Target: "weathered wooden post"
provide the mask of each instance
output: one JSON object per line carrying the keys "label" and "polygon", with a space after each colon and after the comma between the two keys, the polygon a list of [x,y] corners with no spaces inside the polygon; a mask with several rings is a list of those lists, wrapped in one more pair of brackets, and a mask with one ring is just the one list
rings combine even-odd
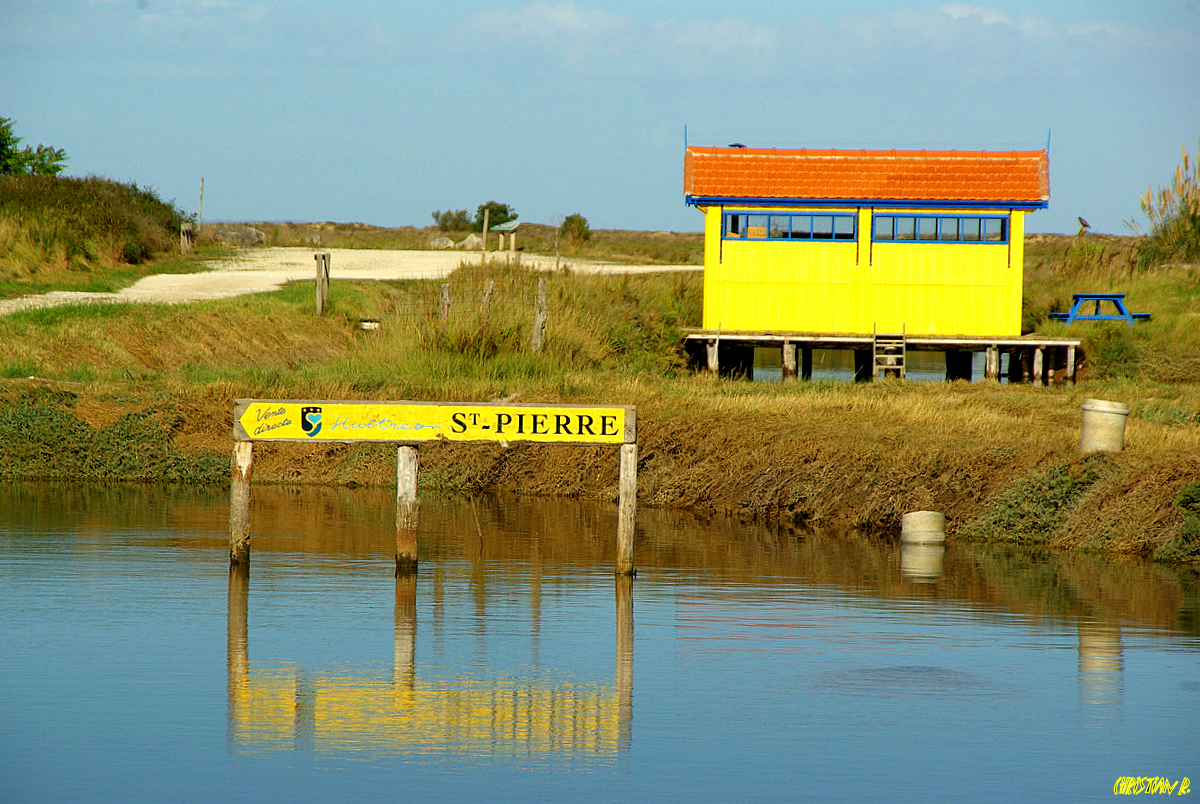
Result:
{"label": "weathered wooden post", "polygon": [[450,283],[442,283],[439,302],[439,319],[441,328],[444,330],[448,327],[451,303],[450,288]]}
{"label": "weathered wooden post", "polygon": [[481,300],[481,314],[485,317],[489,316],[495,281],[489,278],[485,284]]}
{"label": "weathered wooden post", "polygon": [[539,278],[533,330],[532,339],[532,351],[536,354],[540,353],[543,347],[545,330],[547,321],[547,279],[544,275]]}
{"label": "weathered wooden post", "polygon": [[327,252],[321,252],[313,255],[316,262],[316,310],[318,315],[322,314],[328,298],[331,254]]}
{"label": "weathered wooden post", "polygon": [[250,552],[250,487],[253,459],[253,443],[249,441],[237,441],[234,446],[231,462],[231,488],[229,545],[230,561],[233,565],[248,564]]}
{"label": "weathered wooden post", "polygon": [[782,347],[782,380],[785,382],[795,380],[797,375],[797,348],[796,343],[784,340]]}
{"label": "weathered wooden post", "polygon": [[182,222],[180,228],[180,250],[182,254],[188,254],[193,250],[194,240],[193,224],[190,222]]}
{"label": "weathered wooden post", "polygon": [[618,574],[629,575],[636,574],[633,558],[634,540],[636,524],[637,459],[638,447],[636,441],[622,444],[620,448],[619,496],[618,507],[618,553],[616,570]]}
{"label": "weathered wooden post", "polygon": [[416,572],[418,565],[418,527],[420,503],[417,494],[417,482],[419,459],[417,447],[402,445],[397,448],[397,501],[396,524],[396,575],[401,576]]}
{"label": "weathered wooden post", "polygon": [[481,265],[483,265],[486,260],[487,242],[490,220],[490,209],[485,207],[484,212],[484,217],[482,231],[481,254]]}
{"label": "weathered wooden post", "polygon": [[1036,387],[1045,385],[1044,358],[1044,348],[1040,346],[1033,348],[1033,383]]}

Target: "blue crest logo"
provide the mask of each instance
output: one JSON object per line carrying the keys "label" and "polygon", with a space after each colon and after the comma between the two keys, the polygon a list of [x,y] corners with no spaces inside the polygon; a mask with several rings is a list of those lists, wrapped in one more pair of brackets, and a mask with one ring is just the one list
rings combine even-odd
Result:
{"label": "blue crest logo", "polygon": [[305,433],[310,437],[314,437],[321,431],[322,408],[319,406],[306,406],[301,409],[301,426]]}

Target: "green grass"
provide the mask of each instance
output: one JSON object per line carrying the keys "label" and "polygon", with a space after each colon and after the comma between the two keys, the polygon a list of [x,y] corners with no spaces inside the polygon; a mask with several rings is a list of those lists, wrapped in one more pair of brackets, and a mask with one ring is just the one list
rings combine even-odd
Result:
{"label": "green grass", "polygon": [[[82,179],[38,176],[0,176],[0,297],[52,290],[112,291],[145,274],[145,267],[160,256],[177,251],[182,213],[147,189],[94,177]],[[155,266],[155,273],[181,269],[178,264]]]}

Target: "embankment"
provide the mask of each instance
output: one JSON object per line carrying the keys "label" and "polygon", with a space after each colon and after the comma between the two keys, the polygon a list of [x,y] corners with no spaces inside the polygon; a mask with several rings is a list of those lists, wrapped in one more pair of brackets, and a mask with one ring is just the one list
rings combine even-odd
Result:
{"label": "embankment", "polygon": [[[902,513],[923,508],[946,511],[950,537],[1148,555],[1165,560],[1196,560],[1200,517],[1181,496],[1200,476],[1200,435],[1194,427],[1181,428],[1131,417],[1124,453],[1083,458],[1078,451],[1081,394],[1062,389],[1010,389],[990,383],[948,385],[881,383],[867,387],[824,383],[772,389],[697,376],[663,387],[645,388],[634,378],[615,383],[608,400],[639,405],[639,500],[642,505],[680,507],[793,524],[851,527],[884,533],[897,531]],[[195,387],[170,395],[138,389],[8,380],[0,388],[0,475],[6,477],[228,483],[232,396],[221,386]],[[617,464],[614,449],[436,444],[421,447],[421,480],[424,488],[466,493],[495,490],[616,500]],[[386,486],[394,483],[395,451],[390,445],[258,444],[254,482]]]}

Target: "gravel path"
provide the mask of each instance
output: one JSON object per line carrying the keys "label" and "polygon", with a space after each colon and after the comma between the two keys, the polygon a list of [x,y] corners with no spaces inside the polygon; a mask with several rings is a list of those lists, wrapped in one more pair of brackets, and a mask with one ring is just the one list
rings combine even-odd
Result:
{"label": "gravel path", "polygon": [[[293,280],[313,280],[315,276],[314,250],[310,248],[257,248],[242,250],[232,259],[210,263],[211,270],[192,274],[169,274],[149,276],[116,293],[73,292],[61,291],[0,301],[0,316],[21,310],[81,303],[127,302],[146,303],[178,303],[230,297],[250,293],[272,291]],[[478,260],[478,255],[454,251],[347,249],[322,249],[330,254],[331,279],[374,279],[378,280],[435,279],[446,277],[467,260]],[[694,265],[633,265],[581,260],[562,260],[574,273],[599,274],[699,271],[702,267]],[[520,253],[520,265],[538,270],[554,270],[556,258]]]}

